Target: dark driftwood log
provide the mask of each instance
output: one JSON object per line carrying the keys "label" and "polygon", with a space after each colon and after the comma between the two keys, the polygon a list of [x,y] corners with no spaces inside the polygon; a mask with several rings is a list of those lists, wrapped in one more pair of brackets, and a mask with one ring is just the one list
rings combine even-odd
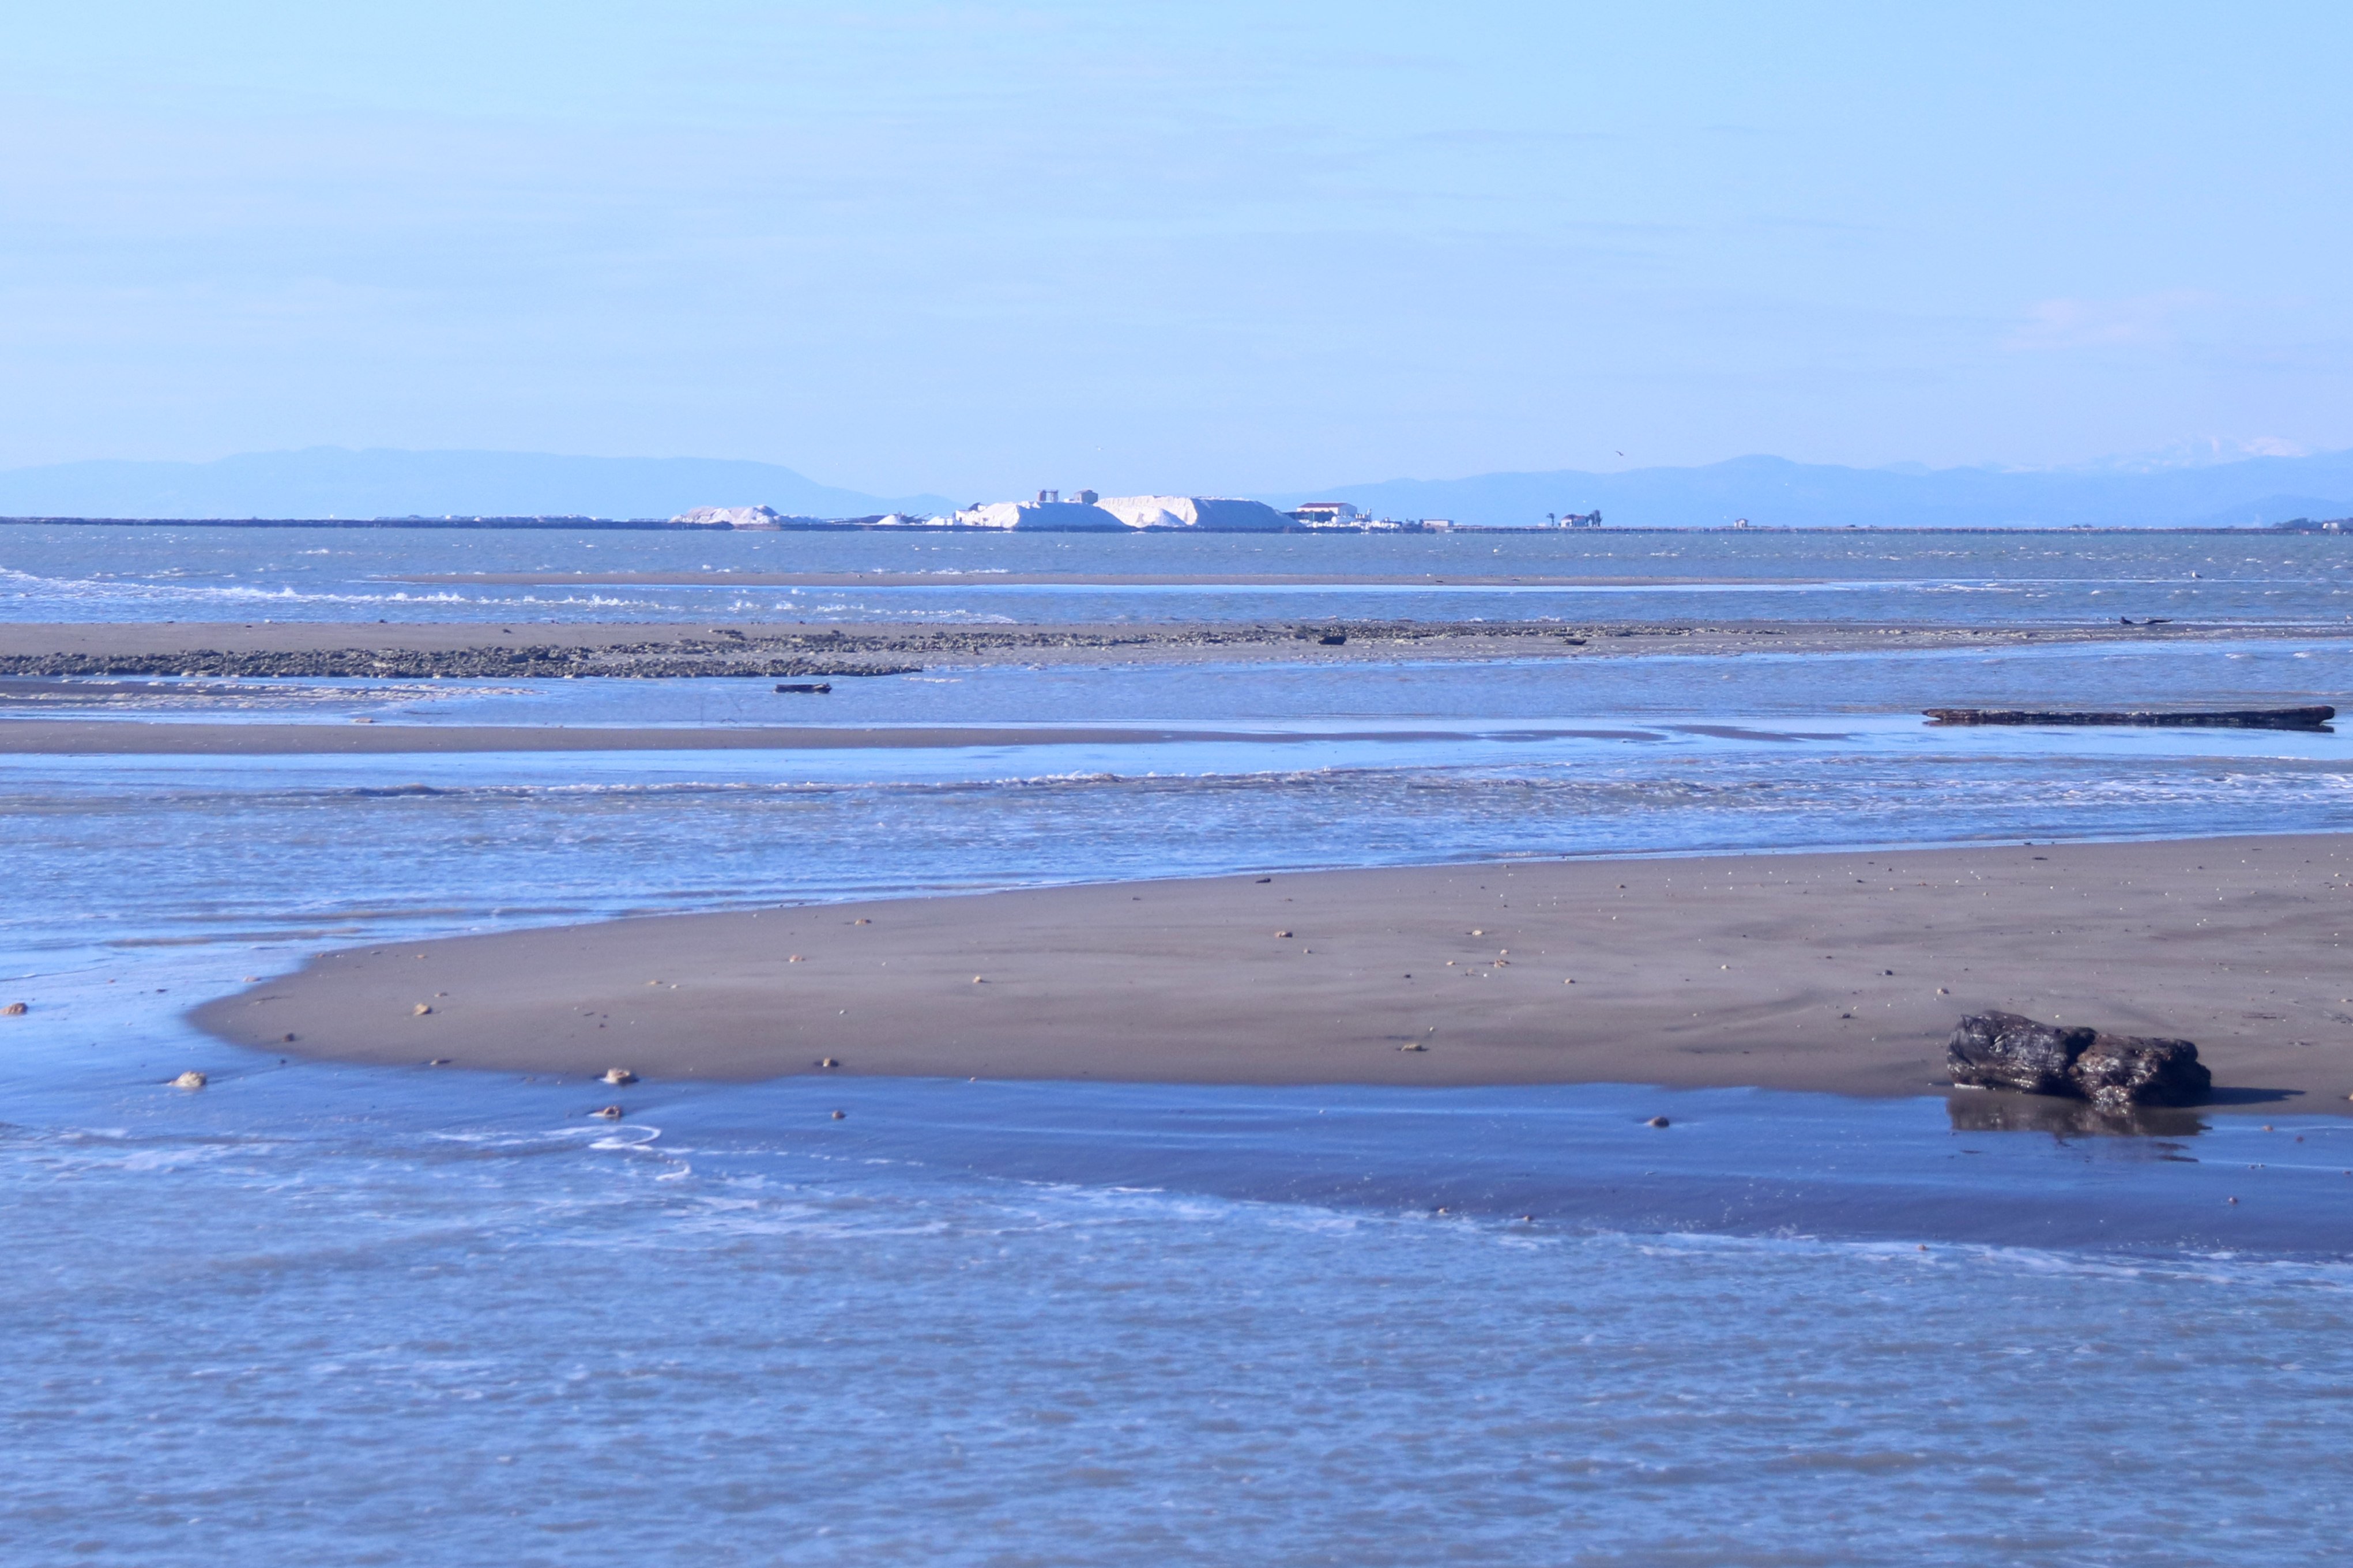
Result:
{"label": "dark driftwood log", "polygon": [[2112,1035],[2084,1026],[2062,1027],[2006,1012],[1991,1011],[1963,1017],[1947,1045],[1947,1066],[1956,1086],[2012,1089],[2034,1094],[2079,1097],[2105,1110],[2118,1110],[2137,1105],[2180,1106],[2200,1103],[2211,1089],[2211,1070],[2199,1061],[2196,1045],[2186,1040]]}
{"label": "dark driftwood log", "polygon": [[2310,730],[2319,729],[2337,715],[2334,707],[2316,706],[2283,709],[2189,711],[2083,711],[1947,708],[1926,710],[1925,714],[1937,725],[2171,726]]}

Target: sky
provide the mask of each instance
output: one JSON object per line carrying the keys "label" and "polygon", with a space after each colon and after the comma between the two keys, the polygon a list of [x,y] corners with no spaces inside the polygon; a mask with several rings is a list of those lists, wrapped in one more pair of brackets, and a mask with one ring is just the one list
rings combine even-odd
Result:
{"label": "sky", "polygon": [[2353,121],[2341,101],[2353,10],[2339,4],[1609,5],[1313,3],[664,4],[120,4],[13,7],[0,68],[0,467],[101,458],[192,458],[322,445],[760,458],[872,493],[1015,494],[1039,487],[1245,494],[1408,476],[1694,464],[1765,451],[1812,462],[2048,467],[2145,453],[2225,455],[2353,447]]}

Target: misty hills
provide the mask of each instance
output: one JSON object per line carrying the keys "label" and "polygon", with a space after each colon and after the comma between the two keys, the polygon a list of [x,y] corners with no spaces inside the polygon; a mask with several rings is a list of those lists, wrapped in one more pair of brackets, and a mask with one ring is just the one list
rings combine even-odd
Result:
{"label": "misty hills", "polygon": [[[1611,526],[1722,526],[1742,517],[1759,526],[1883,527],[2248,526],[2353,514],[2353,451],[2144,471],[1857,468],[1752,456],[1695,468],[1493,474],[1451,480],[1397,479],[1261,497],[1288,508],[1311,500],[1347,500],[1374,514],[1495,526],[1539,524],[1547,513],[1601,511]],[[790,516],[847,517],[898,510],[924,515],[955,510],[949,499],[933,495],[882,497],[821,484],[780,465],[721,459],[588,458],[543,454],[319,447],[201,462],[97,460],[0,471],[0,516],[215,518],[561,516],[666,518],[697,506],[765,504]]]}
{"label": "misty hills", "polygon": [[0,471],[0,515],[216,519],[537,516],[664,519],[702,505],[765,504],[787,515],[842,518],[901,510],[926,514],[953,509],[944,497],[926,496],[883,498],[824,485],[780,465],[721,459],[596,458],[523,453],[315,447],[298,451],[239,455],[208,462],[94,460]]}
{"label": "misty hills", "polygon": [[1490,525],[1541,523],[1546,514],[1600,510],[1614,526],[1723,526],[1743,517],[1758,526],[1841,527],[2149,527],[2263,525],[2299,517],[2331,518],[2353,514],[2353,451],[2295,458],[2261,458],[2204,467],[2145,471],[1864,468],[1801,464],[1773,457],[1747,457],[1697,468],[1655,468],[1605,474],[1574,471],[1493,474],[1455,480],[1399,479],[1268,498],[1288,507],[1311,500],[1345,500],[1366,510],[1406,518],[1447,517],[1460,522]]}

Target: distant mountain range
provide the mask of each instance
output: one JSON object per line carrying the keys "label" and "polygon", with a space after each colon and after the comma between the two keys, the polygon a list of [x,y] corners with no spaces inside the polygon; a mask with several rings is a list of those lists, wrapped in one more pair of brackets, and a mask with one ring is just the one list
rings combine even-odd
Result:
{"label": "distant mountain range", "polygon": [[208,462],[95,460],[0,471],[0,516],[55,516],[257,519],[573,515],[606,518],[668,518],[695,506],[765,504],[790,515],[840,517],[902,510],[930,514],[953,509],[946,498],[927,495],[885,498],[820,484],[789,468],[760,462],[689,458],[617,458],[480,451],[420,451],[320,447],[297,451],[240,455]]}
{"label": "distant mountain range", "polygon": [[1454,480],[1398,479],[1264,498],[1289,508],[1314,499],[1347,500],[1363,510],[1402,518],[1444,518],[1482,526],[1542,523],[1546,513],[1602,511],[1606,524],[1623,526],[1722,526],[1744,518],[1761,527],[2243,526],[2353,514],[2353,451],[2294,458],[2265,457],[2203,467],[2155,471],[1865,468],[1802,464],[1770,457],[1747,457],[1697,468],[1655,468],[1605,474],[1577,471],[1493,474]]}
{"label": "distant mountain range", "polygon": [[[2267,457],[2162,471],[1854,468],[1753,456],[1696,468],[1493,474],[1452,480],[1396,479],[1260,497],[1288,508],[1311,500],[1347,500],[1374,514],[1495,526],[1540,524],[1547,513],[1599,511],[1614,526],[1722,526],[1743,517],[1762,527],[2244,526],[2353,514],[2353,451],[2303,457]],[[948,498],[934,495],[883,497],[824,485],[776,464],[712,459],[583,458],[543,454],[322,448],[232,457],[205,463],[97,460],[0,471],[0,516],[207,518],[561,516],[666,518],[697,506],[766,505],[790,516],[848,517],[897,510],[926,515],[954,510]]]}

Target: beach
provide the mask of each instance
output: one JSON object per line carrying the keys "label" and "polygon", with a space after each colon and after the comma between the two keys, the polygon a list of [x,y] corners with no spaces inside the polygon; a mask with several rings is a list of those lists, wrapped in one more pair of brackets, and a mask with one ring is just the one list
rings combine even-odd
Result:
{"label": "beach", "polygon": [[[1110,726],[944,726],[859,727],[815,725],[617,726],[406,724],[236,721],[125,722],[118,721],[21,719],[0,725],[0,755],[123,756],[304,756],[636,752],[928,750],[1074,745],[1128,747],[1176,744],[1278,745],[1313,741],[1328,744],[1370,740],[1390,743],[1460,739],[1451,731],[1164,729]],[[1620,739],[1629,731],[1554,727],[1514,731],[1515,738],[1541,740]]]}
{"label": "beach", "polygon": [[1408,620],[1320,616],[1283,621],[1091,622],[987,625],[890,622],[825,625],[749,616],[701,625],[636,621],[357,623],[346,621],[0,623],[0,678],[191,675],[276,678],[729,677],[797,674],[887,675],[918,668],[1102,664],[1205,666],[1236,662],[1343,668],[1398,661],[1540,659],[1569,663],[1603,657],[1787,655],[2105,645],[2132,647],[2353,637],[2345,626],[2147,625],[2085,621],[2041,626],[1970,626],[1894,619],[1855,622],[1546,619]]}
{"label": "beach", "polygon": [[[480,1556],[736,1550],[747,1500],[768,1550],[847,1563],[956,1554],[981,1498],[1018,1500],[1018,1539],[1078,1559],[1556,1559],[1572,1513],[1588,1555],[1657,1553],[1661,1477],[1697,1477],[1688,1514],[1736,1521],[1683,1555],[1816,1552],[1825,1516],[1906,1559],[2000,1560],[1984,1499],[2028,1495],[2043,1556],[2184,1540],[2175,1475],[2280,1521],[2210,1556],[2267,1565],[2335,1537],[2331,1391],[2353,1205],[2353,1016],[2340,942],[2353,859],[2342,732],[1933,725],[1922,710],[2341,707],[2348,595],[2328,541],[2218,553],[2211,540],[1842,537],[931,540],[852,535],[602,533],[16,529],[0,627],[0,847],[23,875],[0,914],[4,1183],[21,1254],[6,1331],[45,1375],[26,1400],[45,1431],[7,1525],[50,1554],[148,1563],[276,1555],[444,1561],[469,1521],[532,1533]],[[2195,1041],[2216,1082],[2210,1104],[2132,1110],[1945,1085],[1944,1041],[1983,1008]],[[1352,1514],[1378,1528],[1274,1539],[1233,1510],[1293,1522]],[[1205,1524],[1191,1557],[1157,1525],[1171,1503]],[[2263,1442],[2215,1416],[2225,1403],[2265,1412]],[[382,1465],[385,1452],[452,1453],[456,1468]]]}
{"label": "beach", "polygon": [[1266,1084],[1449,1085],[1623,1082],[1917,1096],[1942,1088],[1942,1043],[1961,1014],[1999,1007],[2051,1021],[2193,1039],[2216,1075],[2219,1102],[2341,1112],[2353,1085],[2353,1023],[2342,942],[2353,916],[2353,835],[1651,859],[1530,861],[1105,884],[608,921],[322,952],[293,973],[199,1007],[193,1020],[219,1037],[278,1055],[585,1077],[620,1065],[648,1079],[752,1079],[806,1073]]}
{"label": "beach", "polygon": [[10,386],[0,472],[0,1337],[12,1361],[0,1568],[2305,1568],[2353,1552],[2353,417],[2341,260],[2352,9],[1310,6],[31,7],[10,34]]}

